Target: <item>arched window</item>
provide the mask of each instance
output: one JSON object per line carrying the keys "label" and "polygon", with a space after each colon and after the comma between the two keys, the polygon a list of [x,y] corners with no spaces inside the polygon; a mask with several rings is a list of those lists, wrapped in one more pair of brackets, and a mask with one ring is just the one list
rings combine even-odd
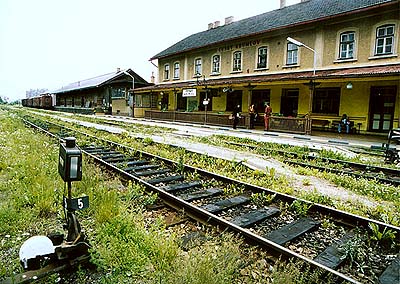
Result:
{"label": "arched window", "polygon": [[355,40],[355,33],[354,31],[350,31],[348,32],[344,32],[340,34],[339,56],[339,59],[352,59],[354,58]]}
{"label": "arched window", "polygon": [[386,25],[378,27],[376,31],[375,56],[376,55],[382,55],[393,54],[393,50],[394,38],[395,29],[393,24],[390,25]]}
{"label": "arched window", "polygon": [[267,47],[263,46],[265,47],[262,47],[258,48],[257,65],[257,69],[260,69],[267,68]]}
{"label": "arched window", "polygon": [[179,62],[175,62],[177,63],[174,63],[174,77],[172,78],[176,79],[179,79],[180,75],[180,66]]}
{"label": "arched window", "polygon": [[233,71],[241,71],[242,69],[242,53],[241,51],[237,51],[233,53]]}
{"label": "arched window", "polygon": [[169,64],[165,64],[164,67],[164,80],[169,80],[169,76],[170,68]]}
{"label": "arched window", "polygon": [[212,58],[212,73],[220,73],[220,64],[221,56],[219,55],[214,55]]}
{"label": "arched window", "polygon": [[194,75],[197,76],[201,76],[202,72],[202,62],[201,58],[197,58],[196,60],[195,58],[195,64]]}
{"label": "arched window", "polygon": [[286,64],[289,65],[293,65],[298,64],[298,46],[292,43],[288,43],[287,48],[287,60]]}

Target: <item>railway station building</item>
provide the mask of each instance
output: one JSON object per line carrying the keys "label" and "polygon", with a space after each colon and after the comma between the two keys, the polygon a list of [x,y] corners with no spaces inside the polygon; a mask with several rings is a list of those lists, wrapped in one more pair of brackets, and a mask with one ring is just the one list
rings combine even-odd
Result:
{"label": "railway station building", "polygon": [[72,83],[57,90],[51,92],[56,98],[55,109],[60,111],[89,114],[98,113],[127,115],[134,116],[134,108],[133,99],[130,90],[151,85],[131,69],[122,70],[118,68],[117,71]]}
{"label": "railway station building", "polygon": [[400,0],[303,0],[299,3],[288,6],[281,0],[281,8],[238,21],[230,17],[208,24],[207,29],[187,37],[150,58],[158,64],[158,84],[134,89],[134,95],[136,104],[135,115],[154,119],[222,125],[230,125],[229,115],[238,104],[243,115],[238,127],[249,127],[248,107],[254,103],[258,116],[255,127],[263,127],[263,116],[265,103],[269,102],[274,110],[270,123],[270,130],[300,133],[311,133],[311,129],[335,130],[343,114],[347,115],[352,123],[352,131],[363,133],[386,133],[393,128],[400,127],[400,59],[399,55],[400,13]]}

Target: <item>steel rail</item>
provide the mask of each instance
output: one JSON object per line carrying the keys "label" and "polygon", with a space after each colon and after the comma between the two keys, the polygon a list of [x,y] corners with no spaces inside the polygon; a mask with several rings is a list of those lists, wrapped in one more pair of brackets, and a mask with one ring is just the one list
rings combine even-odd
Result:
{"label": "steel rail", "polygon": [[[156,192],[167,205],[179,211],[182,211],[192,218],[206,224],[211,224],[223,230],[229,230],[240,234],[247,240],[258,245],[272,249],[274,251],[273,255],[279,256],[283,255],[286,258],[297,258],[306,262],[315,267],[320,268],[338,277],[351,283],[360,283],[350,277],[301,255],[290,250],[248,230],[234,224],[218,216],[181,199],[172,194],[133,175],[125,171],[87,151],[83,150],[83,152],[94,160],[112,171],[117,172],[126,179],[129,179],[141,184],[149,191]],[[189,165],[183,165],[183,170],[191,171],[195,171],[203,176],[212,177],[228,183],[233,183],[244,186],[246,189],[258,192],[264,192],[270,194],[276,194],[278,199],[288,202],[292,202],[298,200],[307,203],[311,206],[312,211],[323,213],[328,215],[337,221],[354,226],[360,226],[367,227],[369,223],[374,223],[391,229],[400,234],[400,228],[378,221],[352,214],[325,206],[300,199],[268,189],[209,172]],[[105,139],[101,139],[90,134],[75,130],[68,129],[97,140],[108,143],[111,146],[128,151],[132,151],[151,158],[155,158],[163,162],[172,166],[176,166],[177,162],[142,151]],[[32,123],[28,123],[32,126],[37,127]],[[50,136],[61,139],[55,135]],[[44,133],[49,133],[46,129]],[[63,126],[61,127],[69,129]]]}

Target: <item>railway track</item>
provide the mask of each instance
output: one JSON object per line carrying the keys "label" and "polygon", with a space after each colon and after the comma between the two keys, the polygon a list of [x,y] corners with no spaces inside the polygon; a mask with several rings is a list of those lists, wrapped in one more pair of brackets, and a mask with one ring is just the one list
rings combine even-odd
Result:
{"label": "railway track", "polygon": [[[370,180],[374,180],[380,183],[396,186],[400,186],[400,169],[384,167],[337,159],[322,157],[312,154],[300,154],[295,152],[291,152],[283,150],[271,149],[276,153],[286,158],[284,162],[291,165],[295,165],[310,168],[342,175],[349,175],[358,178],[362,178]],[[242,147],[246,147],[254,150],[258,148],[253,145],[245,145],[233,142],[226,142],[229,144]]]}
{"label": "railway track", "polygon": [[[400,264],[400,256],[398,256],[400,228],[387,224],[341,211],[322,205],[316,204],[274,191],[186,165],[119,144],[92,136],[88,134],[45,122],[35,123],[25,120],[26,124],[59,139],[72,135],[76,137],[79,145],[80,137],[92,142],[80,146],[85,154],[101,165],[127,179],[141,184],[149,190],[158,194],[165,204],[200,222],[215,226],[222,230],[226,229],[237,233],[251,243],[267,249],[272,255],[288,259],[300,259],[317,269],[321,269],[337,278],[338,283],[396,283]],[[371,245],[364,260],[377,259],[363,264],[362,274],[358,268],[359,263],[351,263],[355,252],[362,243]],[[390,238],[389,243],[373,241],[376,232],[391,232],[394,237]]]}

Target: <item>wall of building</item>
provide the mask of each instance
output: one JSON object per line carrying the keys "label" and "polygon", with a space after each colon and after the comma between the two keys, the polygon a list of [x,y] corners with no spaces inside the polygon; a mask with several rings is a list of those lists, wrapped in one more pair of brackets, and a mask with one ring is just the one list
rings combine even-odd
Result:
{"label": "wall of building", "polygon": [[[288,73],[313,70],[313,52],[303,47],[298,48],[298,64],[293,66],[286,66],[287,37],[289,36],[315,49],[317,54],[316,68],[317,76],[319,71],[331,69],[347,69],[358,67],[399,64],[400,32],[400,23],[397,11],[386,11],[382,10],[369,15],[365,13],[358,15],[352,15],[338,19],[331,19],[324,22],[305,25],[267,33],[203,48],[167,58],[159,59],[159,82],[182,82],[195,81],[194,64],[196,58],[202,58],[202,76],[198,79],[202,81],[204,75],[206,80],[224,78],[228,83],[230,78],[250,76],[265,74]],[[358,123],[361,123],[361,130],[367,131],[369,123],[371,88],[379,86],[395,86],[397,90],[393,127],[399,127],[400,103],[400,83],[399,77],[381,77],[365,76],[361,78],[320,80],[318,88],[340,88],[340,106],[338,115],[313,114],[313,118],[322,118],[330,120],[339,120],[342,114],[346,113]],[[298,115],[306,115],[309,111],[310,88],[305,85],[306,81],[301,81],[294,79],[290,81],[257,83],[254,90],[269,89],[271,105],[275,114],[281,112],[281,100],[283,89],[299,89],[298,108]],[[376,28],[386,24],[395,24],[395,38],[393,46],[393,55],[375,56]],[[339,52],[340,34],[346,31],[354,31],[356,36],[355,43],[355,55],[353,59],[339,60]],[[220,91],[219,96],[212,98],[212,111],[219,112],[225,112],[228,93]],[[258,48],[264,46],[268,47],[267,68],[261,70],[257,69],[257,56]],[[246,113],[251,100],[249,91],[243,84],[233,88],[243,91],[242,102],[242,111]],[[238,72],[232,72],[234,51],[242,51],[242,70]],[[212,56],[217,54],[221,56],[221,74],[212,74]],[[180,63],[180,79],[173,79],[173,69],[175,61]],[[168,80],[164,80],[164,64],[170,64],[170,75]],[[175,109],[175,97],[170,91],[169,102],[169,109]],[[353,88],[347,90],[346,86],[351,81]]]}

